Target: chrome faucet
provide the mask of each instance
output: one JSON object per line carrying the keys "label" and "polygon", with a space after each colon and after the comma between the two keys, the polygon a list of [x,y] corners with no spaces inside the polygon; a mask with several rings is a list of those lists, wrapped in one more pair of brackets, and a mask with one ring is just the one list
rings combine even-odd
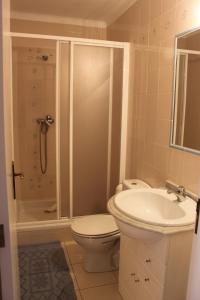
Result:
{"label": "chrome faucet", "polygon": [[186,191],[184,186],[180,185],[173,189],[169,189],[168,188],[167,193],[170,194],[174,193],[175,194],[177,198],[176,201],[181,202],[185,200],[187,195]]}
{"label": "chrome faucet", "polygon": [[181,202],[187,199],[185,198],[188,197],[196,202],[197,202],[199,197],[194,193],[186,189],[185,188],[184,186],[180,185],[178,185],[169,180],[166,180],[166,183],[167,193],[172,194],[170,193],[174,193],[175,194],[177,198],[176,200],[177,202]]}

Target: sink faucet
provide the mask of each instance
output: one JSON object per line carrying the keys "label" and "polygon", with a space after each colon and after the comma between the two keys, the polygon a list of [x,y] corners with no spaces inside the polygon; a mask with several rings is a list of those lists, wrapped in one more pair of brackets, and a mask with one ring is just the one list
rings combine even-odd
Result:
{"label": "sink faucet", "polygon": [[198,195],[197,195],[190,191],[185,189],[185,187],[181,185],[178,185],[169,180],[166,180],[166,183],[167,193],[172,194],[170,193],[174,193],[175,194],[177,198],[176,200],[177,202],[181,202],[187,199],[185,198],[188,197],[194,201],[197,202],[198,200]]}
{"label": "sink faucet", "polygon": [[187,195],[186,191],[184,186],[180,185],[178,186],[174,190],[172,189],[168,189],[167,192],[169,194],[173,193],[175,194],[177,198],[176,200],[179,202],[180,202],[184,201]]}

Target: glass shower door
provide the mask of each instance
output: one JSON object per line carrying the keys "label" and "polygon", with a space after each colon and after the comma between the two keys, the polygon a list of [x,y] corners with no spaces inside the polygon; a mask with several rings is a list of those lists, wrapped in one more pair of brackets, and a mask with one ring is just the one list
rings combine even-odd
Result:
{"label": "glass shower door", "polygon": [[59,139],[58,143],[59,149],[59,170],[60,168],[59,177],[59,187],[60,209],[60,218],[70,217],[70,53],[71,55],[70,47],[70,43],[65,42],[61,42],[59,46],[59,97],[59,119],[60,117],[59,126]]}
{"label": "glass shower door", "polygon": [[14,146],[15,170],[24,173],[24,179],[15,178],[18,214],[18,222],[23,222],[42,221],[52,219],[56,219],[56,141],[56,47],[56,41],[38,39],[20,38],[12,38],[12,45],[13,77],[13,92]]}
{"label": "glass shower door", "polygon": [[19,222],[26,222],[52,220],[76,216],[106,212],[107,201],[115,192],[115,188],[124,171],[124,167],[120,172],[120,159],[122,151],[121,138],[123,88],[124,47],[112,46],[101,43],[93,44],[86,41],[63,41],[22,37],[13,37],[12,42],[13,66],[13,94],[15,171],[24,173],[24,180],[16,179],[16,190]]}
{"label": "glass shower door", "polygon": [[73,216],[107,212],[106,207],[108,198],[113,194],[116,186],[119,182],[120,149],[121,123],[122,89],[123,50],[100,46],[85,45],[75,44],[73,48],[73,121],[73,168],[72,172],[73,180]]}

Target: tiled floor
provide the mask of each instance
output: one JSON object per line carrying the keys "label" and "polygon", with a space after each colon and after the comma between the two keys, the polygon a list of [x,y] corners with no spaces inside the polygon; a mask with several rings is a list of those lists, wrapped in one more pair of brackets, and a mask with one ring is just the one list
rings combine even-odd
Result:
{"label": "tiled floor", "polygon": [[89,273],[84,270],[83,265],[83,251],[81,247],[76,243],[72,241],[63,243],[62,244],[65,251],[66,257],[71,270],[71,273],[76,291],[78,300],[122,300],[122,299],[118,291],[117,283],[118,279],[118,272],[93,273]]}

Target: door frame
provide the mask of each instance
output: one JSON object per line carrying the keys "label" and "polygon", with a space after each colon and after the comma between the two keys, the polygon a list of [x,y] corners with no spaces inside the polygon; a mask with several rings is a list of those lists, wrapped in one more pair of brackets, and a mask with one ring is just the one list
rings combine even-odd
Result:
{"label": "door frame", "polygon": [[20,300],[19,291],[19,284],[17,252],[16,225],[16,209],[15,202],[13,198],[12,181],[12,160],[13,156],[12,125],[12,94],[11,77],[12,77],[11,68],[10,35],[9,37],[10,25],[10,0],[1,0],[0,4],[1,6],[1,12],[0,16],[1,20],[0,47],[0,223],[4,225],[5,248],[0,248],[1,291],[3,300]]}

